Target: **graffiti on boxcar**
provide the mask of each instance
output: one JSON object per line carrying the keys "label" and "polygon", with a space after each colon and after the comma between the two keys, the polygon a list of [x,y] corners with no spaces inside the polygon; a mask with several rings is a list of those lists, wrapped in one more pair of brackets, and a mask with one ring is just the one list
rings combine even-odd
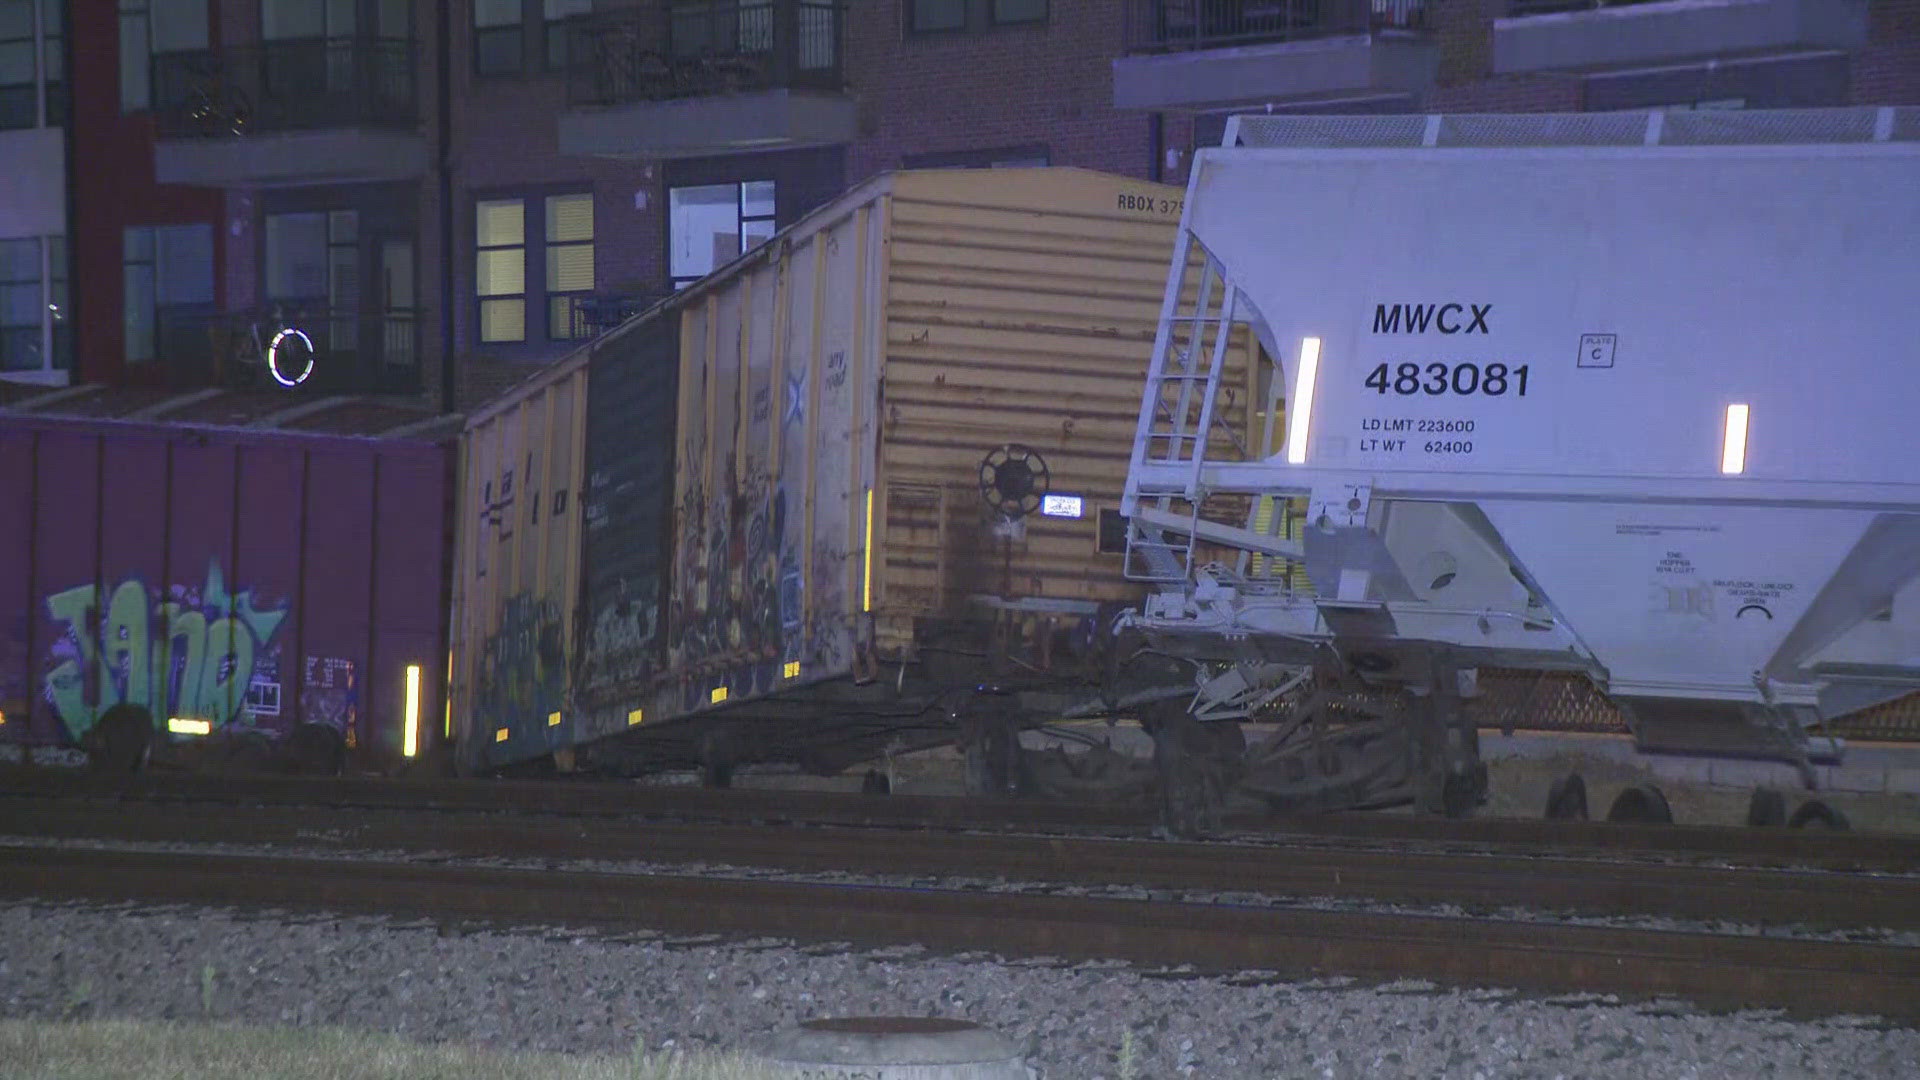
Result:
{"label": "graffiti on boxcar", "polygon": [[48,595],[44,607],[65,630],[52,647],[44,694],[72,738],[78,740],[104,710],[122,702],[146,707],[160,726],[170,717],[192,717],[220,724],[278,713],[279,693],[277,632],[289,612],[286,606],[264,610],[256,608],[252,589],[229,594],[218,561],[211,559],[203,587],[175,586],[162,593],[135,577],[122,580],[103,596],[94,582]]}
{"label": "graffiti on boxcar", "polygon": [[659,632],[659,609],[653,598],[657,593],[657,581],[644,580],[638,588],[631,588],[625,578],[616,580],[612,593],[595,612],[582,652],[583,684],[596,687],[645,680],[652,675],[653,644]]}
{"label": "graffiti on boxcar", "polygon": [[520,594],[507,600],[498,630],[487,638],[482,650],[476,699],[476,710],[499,728],[534,718],[544,719],[561,708],[565,670],[562,629],[556,605],[549,599]]}

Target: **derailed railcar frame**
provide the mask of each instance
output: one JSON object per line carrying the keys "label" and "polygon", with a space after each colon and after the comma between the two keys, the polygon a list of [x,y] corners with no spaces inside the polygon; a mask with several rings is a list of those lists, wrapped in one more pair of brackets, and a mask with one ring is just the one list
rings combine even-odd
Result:
{"label": "derailed railcar frame", "polygon": [[[569,684],[557,715],[469,732],[474,768],[540,761],[620,769],[784,757],[828,771],[886,747],[950,742],[969,714],[1041,711],[1098,693],[1106,623],[1139,598],[1114,552],[1098,549],[1102,513],[1116,503],[1180,199],[1175,188],[1063,169],[897,174],[866,183],[707,280],[673,296],[577,355],[589,385],[585,483],[579,506],[581,578],[567,615]],[[981,458],[1015,442],[1052,457],[1054,482],[1085,506],[1067,517],[998,523],[980,493]],[[1249,334],[1239,333],[1234,364],[1248,373]],[[462,511],[464,544],[476,515]]]}

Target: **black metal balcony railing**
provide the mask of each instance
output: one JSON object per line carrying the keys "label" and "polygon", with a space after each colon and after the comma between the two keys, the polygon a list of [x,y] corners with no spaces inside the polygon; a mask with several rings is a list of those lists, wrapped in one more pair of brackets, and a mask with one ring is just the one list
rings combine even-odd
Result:
{"label": "black metal balcony railing", "polygon": [[1427,0],[1126,0],[1126,50],[1131,53],[1170,52],[1300,40],[1383,31],[1425,31]]}
{"label": "black metal balcony railing", "polygon": [[154,57],[152,101],[160,132],[168,136],[217,135],[353,126],[414,127],[418,118],[415,42],[404,40],[349,38],[274,42],[216,50],[162,54]]}
{"label": "black metal balcony railing", "polygon": [[[281,379],[295,381],[300,388],[329,393],[409,393],[420,388],[419,311],[409,310],[374,312],[337,310],[318,304],[308,307],[281,304],[255,311],[161,315],[160,361],[169,367],[176,383],[273,390],[284,386],[267,364],[270,351]],[[275,340],[283,329],[288,331],[276,351]]]}
{"label": "black metal balcony railing", "polygon": [[781,88],[841,89],[841,52],[844,24],[844,0],[647,0],[638,6],[568,20],[568,103],[575,106],[607,105]]}
{"label": "black metal balcony railing", "polygon": [[595,338],[614,329],[632,317],[645,311],[674,293],[671,287],[664,286],[653,290],[605,291],[577,297],[571,307],[571,337],[581,340]]}

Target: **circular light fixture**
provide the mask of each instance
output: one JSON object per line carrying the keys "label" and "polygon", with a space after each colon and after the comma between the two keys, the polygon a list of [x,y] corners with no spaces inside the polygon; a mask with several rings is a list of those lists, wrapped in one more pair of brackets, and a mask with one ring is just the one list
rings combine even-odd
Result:
{"label": "circular light fixture", "polygon": [[[309,377],[314,367],[314,348],[310,338],[301,330],[289,327],[279,330],[272,339],[267,351],[267,366],[272,377],[283,386],[291,388],[299,385]],[[292,351],[288,338],[296,338],[304,348],[304,366],[297,375],[290,378],[283,373],[280,364],[283,350]]]}

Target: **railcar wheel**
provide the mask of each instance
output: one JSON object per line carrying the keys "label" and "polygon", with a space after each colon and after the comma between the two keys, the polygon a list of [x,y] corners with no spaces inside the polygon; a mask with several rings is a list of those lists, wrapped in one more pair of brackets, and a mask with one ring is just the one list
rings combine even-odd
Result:
{"label": "railcar wheel", "polygon": [[231,739],[224,757],[224,764],[227,771],[248,774],[268,772],[273,764],[276,751],[273,741],[264,733],[256,730],[239,733]]}
{"label": "railcar wheel", "polygon": [[1615,799],[1607,815],[1607,821],[1664,824],[1673,824],[1671,809],[1663,793],[1654,785],[1636,785],[1624,789]]}
{"label": "railcar wheel", "polygon": [[345,742],[342,732],[328,724],[308,722],[300,724],[287,738],[287,753],[291,772],[302,775],[338,776],[345,770]]}
{"label": "railcar wheel", "polygon": [[1789,822],[1789,826],[1796,829],[1809,828],[1837,831],[1850,831],[1850,822],[1842,812],[1821,800],[1808,800],[1797,809]]}
{"label": "railcar wheel", "polygon": [[1588,796],[1583,776],[1577,772],[1572,772],[1553,783],[1548,794],[1545,816],[1546,820],[1559,821],[1585,821],[1589,819]]}
{"label": "railcar wheel", "polygon": [[110,707],[102,714],[91,733],[93,748],[88,760],[96,771],[106,775],[127,776],[140,772],[150,762],[154,730],[152,715],[144,707],[123,703]]}
{"label": "railcar wheel", "polygon": [[1787,820],[1784,795],[1779,790],[1767,787],[1757,787],[1751,797],[1746,822],[1749,827],[1779,827],[1785,825]]}

